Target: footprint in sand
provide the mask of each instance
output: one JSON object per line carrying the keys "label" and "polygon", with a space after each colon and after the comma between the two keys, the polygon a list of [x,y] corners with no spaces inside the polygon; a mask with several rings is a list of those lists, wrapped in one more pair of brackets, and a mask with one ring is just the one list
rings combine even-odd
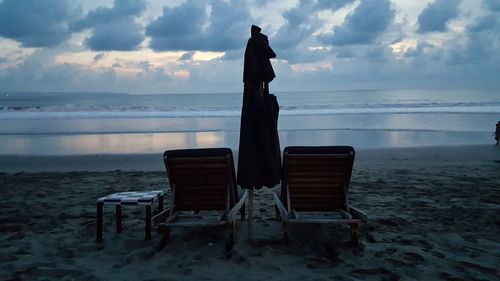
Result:
{"label": "footprint in sand", "polygon": [[239,254],[234,254],[231,259],[232,262],[239,265],[246,263],[248,263],[248,259],[246,257]]}
{"label": "footprint in sand", "polygon": [[390,248],[382,251],[376,252],[374,256],[377,258],[379,258],[385,256],[389,256],[395,253],[396,251],[397,253],[397,249],[395,248]]}
{"label": "footprint in sand", "polygon": [[406,252],[403,254],[403,258],[407,261],[412,264],[418,264],[424,262],[425,260],[422,256],[417,253],[411,252]]}
{"label": "footprint in sand", "polygon": [[441,253],[436,251],[432,251],[431,254],[437,257],[442,259],[445,258],[445,255]]}
{"label": "footprint in sand", "polygon": [[383,280],[400,280],[400,276],[394,272],[388,270],[384,268],[375,268],[373,269],[356,269],[351,271],[350,273],[356,275],[368,276],[372,277],[374,276],[378,276]]}
{"label": "footprint in sand", "polygon": [[460,278],[458,278],[458,277],[451,274],[447,272],[441,272],[437,275],[443,280],[450,280],[448,281],[455,280],[460,280]]}
{"label": "footprint in sand", "polygon": [[194,271],[190,268],[185,268],[178,271],[178,273],[182,275],[188,275]]}
{"label": "footprint in sand", "polygon": [[375,222],[381,224],[388,226],[397,227],[398,225],[395,221],[387,219],[380,219]]}

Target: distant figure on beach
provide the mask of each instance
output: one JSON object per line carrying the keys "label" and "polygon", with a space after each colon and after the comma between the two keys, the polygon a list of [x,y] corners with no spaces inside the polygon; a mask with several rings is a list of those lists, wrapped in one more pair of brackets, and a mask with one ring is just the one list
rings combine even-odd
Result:
{"label": "distant figure on beach", "polygon": [[281,156],[277,126],[279,106],[275,96],[269,93],[269,83],[276,77],[269,58],[276,58],[276,55],[269,45],[268,37],[261,33],[261,27],[251,25],[251,37],[248,41],[245,52],[243,75],[244,88],[240,130],[237,182],[241,187],[250,189],[254,188],[259,189],[263,186],[272,187],[280,182],[281,170]]}
{"label": "distant figure on beach", "polygon": [[494,134],[496,142],[497,147],[499,145],[500,137],[500,122],[499,120],[496,124],[496,129]]}

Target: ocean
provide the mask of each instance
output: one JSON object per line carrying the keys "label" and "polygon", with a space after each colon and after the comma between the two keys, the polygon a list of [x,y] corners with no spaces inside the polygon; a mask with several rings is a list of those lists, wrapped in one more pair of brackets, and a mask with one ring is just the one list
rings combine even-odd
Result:
{"label": "ocean", "polygon": [[[123,153],[160,153],[167,149],[227,146],[236,150],[238,146],[242,93],[184,94],[130,94],[108,93],[17,93],[0,93],[0,155],[65,155]],[[350,91],[294,92],[275,92],[280,106],[279,126],[281,145],[352,145],[356,148],[410,147],[414,146],[486,144],[493,143],[492,133],[496,122],[500,120],[500,90],[354,90]]]}

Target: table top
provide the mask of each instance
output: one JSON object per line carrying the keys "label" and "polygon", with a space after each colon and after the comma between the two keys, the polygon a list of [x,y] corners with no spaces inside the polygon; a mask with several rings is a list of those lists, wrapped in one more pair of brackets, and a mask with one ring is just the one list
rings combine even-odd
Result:
{"label": "table top", "polygon": [[114,205],[151,205],[154,201],[158,200],[159,197],[164,195],[164,192],[161,190],[154,190],[150,191],[131,191],[114,193],[97,199],[97,203],[109,204]]}

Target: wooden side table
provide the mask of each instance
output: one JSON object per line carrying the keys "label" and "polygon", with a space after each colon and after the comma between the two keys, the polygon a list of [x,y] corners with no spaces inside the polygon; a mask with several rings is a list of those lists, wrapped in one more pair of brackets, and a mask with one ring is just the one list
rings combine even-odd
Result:
{"label": "wooden side table", "polygon": [[114,193],[97,199],[96,203],[97,209],[96,242],[102,242],[103,205],[115,205],[116,229],[117,234],[121,232],[121,205],[144,205],[146,208],[145,231],[145,240],[151,240],[151,223],[152,217],[151,208],[154,202],[158,200],[158,210],[159,212],[163,211],[163,204],[164,192],[161,190],[155,190],[151,191],[134,191]]}

